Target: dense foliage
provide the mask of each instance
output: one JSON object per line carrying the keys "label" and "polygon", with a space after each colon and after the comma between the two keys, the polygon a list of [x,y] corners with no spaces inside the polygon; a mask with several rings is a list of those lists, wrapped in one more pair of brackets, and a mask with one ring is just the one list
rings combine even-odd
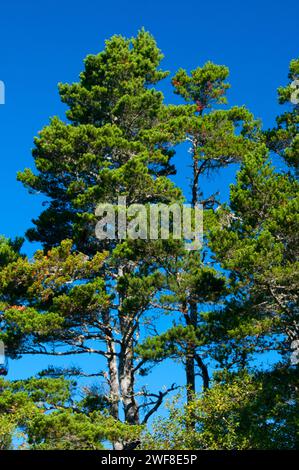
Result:
{"label": "dense foliage", "polygon": [[[159,68],[163,57],[152,36],[142,29],[134,39],[113,36],[100,54],[87,56],[78,84],[59,84],[60,99],[68,106],[66,122],[55,116],[35,139],[33,154],[35,169],[26,169],[17,176],[30,192],[44,195],[46,207],[26,233],[28,240],[41,243],[32,260],[22,254],[22,239],[0,239],[0,337],[11,364],[22,357],[34,358],[39,355],[65,358],[63,367],[50,366],[25,380],[0,380],[0,448],[63,449],[101,449],[110,444],[116,449],[269,449],[298,447],[298,362],[295,347],[299,344],[298,293],[299,271],[298,248],[299,217],[298,148],[298,101],[295,95],[299,72],[299,60],[291,60],[288,86],[279,88],[279,102],[287,107],[274,128],[264,131],[261,123],[244,107],[227,107],[228,67],[209,62],[190,72],[180,69],[172,79],[173,90],[182,104],[166,104],[158,86],[169,73]],[[113,238],[98,239],[95,232],[98,203],[116,203],[125,196],[127,204],[156,204],[189,203],[194,211],[201,205],[204,213],[203,245],[195,251],[186,250],[183,241],[174,238],[149,240],[139,237],[127,240],[119,233]],[[204,182],[206,176],[221,178],[223,168],[229,165],[236,170],[236,181],[223,181],[223,187],[231,186],[229,200],[225,201],[222,194],[208,194]],[[164,361],[173,361],[174,380],[159,390],[147,384],[147,374]],[[177,149],[191,169],[184,177],[191,186],[190,193],[174,184],[172,177],[176,172],[175,157]],[[159,418],[159,410],[179,387],[180,395],[168,404],[169,418]],[[176,383],[175,370],[184,367],[186,383]],[[82,355],[88,359],[88,371],[74,363]],[[153,426],[147,426],[154,416]]]}

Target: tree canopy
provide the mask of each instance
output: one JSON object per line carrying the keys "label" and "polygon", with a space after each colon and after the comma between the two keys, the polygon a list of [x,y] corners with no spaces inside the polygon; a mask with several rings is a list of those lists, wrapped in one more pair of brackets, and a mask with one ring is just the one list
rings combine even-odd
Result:
{"label": "tree canopy", "polygon": [[[30,242],[39,242],[40,248],[31,259],[22,252],[23,239],[0,239],[0,337],[11,364],[23,357],[64,357],[64,367],[50,365],[35,376],[22,380],[0,379],[0,448],[61,449],[103,449],[108,443],[115,449],[293,449],[298,447],[298,364],[295,347],[299,344],[298,293],[299,272],[298,249],[299,216],[298,155],[298,100],[294,99],[299,71],[299,59],[290,61],[289,84],[278,89],[279,102],[286,107],[273,129],[264,130],[261,122],[244,106],[227,106],[228,70],[226,66],[209,62],[189,72],[181,68],[171,79],[174,94],[178,95],[179,104],[167,103],[158,85],[170,75],[160,67],[163,56],[152,36],[143,29],[133,38],[111,37],[100,54],[87,56],[78,83],[59,84],[60,99],[67,105],[66,120],[54,116],[35,138],[33,152],[34,168],[18,173],[18,179],[31,192],[44,196],[44,209],[25,235]],[[204,227],[201,246],[191,251],[170,230],[170,236],[152,239],[124,238],[118,230],[115,237],[98,238],[96,232],[98,203],[117,205],[119,198],[125,198],[128,205],[143,205],[148,212],[153,204],[190,206],[193,215],[199,206],[203,211]],[[229,200],[221,194],[207,194],[205,177],[222,178],[222,170],[229,165],[235,170],[235,180],[222,182],[229,190]],[[146,379],[153,369],[167,361],[173,362],[173,381],[158,389]],[[188,166],[182,188],[175,184],[176,154],[185,159]],[[176,391],[181,395],[169,405],[169,418],[159,418],[159,411]],[[74,362],[84,354],[91,367],[86,370]],[[182,366],[185,372],[185,383],[178,383],[176,371]],[[169,218],[172,230],[176,222]]]}

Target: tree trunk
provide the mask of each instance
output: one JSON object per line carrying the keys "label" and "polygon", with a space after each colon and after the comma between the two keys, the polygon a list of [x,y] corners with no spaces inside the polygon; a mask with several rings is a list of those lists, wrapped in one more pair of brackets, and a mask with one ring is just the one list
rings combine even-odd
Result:
{"label": "tree trunk", "polygon": [[[122,298],[120,295],[119,299],[118,314],[122,340],[119,357],[118,370],[120,397],[123,404],[124,417],[127,424],[134,425],[139,425],[139,410],[138,405],[135,399],[134,386],[135,379],[134,362],[134,344],[135,318],[122,311]],[[134,442],[125,442],[123,448],[126,449],[134,448],[135,444]],[[123,276],[125,267],[121,266],[118,269],[118,277]]]}
{"label": "tree trunk", "polygon": [[[205,389],[209,387],[209,377],[207,368],[200,357],[196,352],[196,346],[191,344],[187,353],[185,369],[186,371],[187,395],[187,403],[190,403],[193,399],[196,391],[195,370],[195,360],[200,369],[203,381],[203,388]],[[199,181],[199,177],[204,166],[204,162],[200,167],[199,162],[196,154],[197,152],[196,142],[193,142],[193,177],[191,189],[192,193],[191,205],[193,209],[198,205]],[[197,303],[191,300],[189,303],[189,312],[187,313],[186,320],[187,325],[192,325],[196,330],[198,321],[197,307]]]}
{"label": "tree trunk", "polygon": [[[187,403],[189,404],[194,399],[194,395],[196,390],[195,375],[195,359],[194,361],[195,353],[195,345],[190,345],[187,352],[186,363],[185,370],[186,368],[186,374],[187,396]],[[197,306],[195,302],[189,302],[189,313],[187,314],[186,321],[187,325],[192,325],[195,329],[197,326]]]}
{"label": "tree trunk", "polygon": [[135,399],[134,388],[134,380],[133,349],[133,338],[127,340],[123,338],[123,344],[121,349],[119,365],[120,388],[123,405],[125,420],[128,424],[136,425],[139,424],[139,418],[138,407],[137,403]]}
{"label": "tree trunk", "polygon": [[[107,360],[109,392],[110,408],[110,414],[114,419],[119,420],[119,405],[120,399],[119,382],[118,359],[118,355],[116,350],[115,343],[111,329],[110,320],[110,315],[108,310],[103,315],[103,321],[107,327],[104,330],[106,336]],[[122,450],[124,445],[120,442],[114,442],[113,445],[114,450]]]}
{"label": "tree trunk", "polygon": [[210,379],[207,366],[204,363],[201,357],[197,354],[195,354],[195,359],[199,368],[200,368],[203,382],[203,387],[205,390],[209,388],[209,385]]}
{"label": "tree trunk", "polygon": [[[114,341],[108,341],[108,345],[109,355],[108,360],[109,378],[110,390],[111,410],[111,414],[117,421],[119,418],[119,403],[120,399],[119,388],[119,383],[118,368],[117,357],[115,349]],[[123,450],[123,442],[113,442],[113,450]]]}
{"label": "tree trunk", "polygon": [[115,349],[115,346],[113,341],[108,340],[107,344],[108,354],[107,363],[108,361],[109,378],[110,392],[111,410],[111,414],[115,419],[119,420],[119,385],[118,370],[117,357]]}

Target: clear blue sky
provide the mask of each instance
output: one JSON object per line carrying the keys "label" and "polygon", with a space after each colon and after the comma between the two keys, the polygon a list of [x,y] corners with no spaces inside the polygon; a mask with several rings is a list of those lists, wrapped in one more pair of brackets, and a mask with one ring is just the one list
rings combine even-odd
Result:
{"label": "clear blue sky", "polygon": [[[246,105],[267,127],[272,125],[277,114],[281,111],[277,105],[276,90],[278,86],[286,83],[289,60],[298,56],[299,30],[299,3],[295,0],[254,0],[247,2],[232,0],[221,1],[185,0],[120,1],[70,0],[5,0],[0,7],[0,79],[6,84],[6,104],[0,107],[0,144],[1,166],[0,205],[1,220],[0,233],[10,236],[21,235],[30,225],[30,220],[41,212],[41,199],[36,196],[30,196],[16,179],[16,172],[27,166],[32,166],[31,152],[33,137],[47,123],[50,116],[57,115],[63,117],[65,108],[60,102],[56,83],[76,81],[82,68],[82,60],[89,53],[96,53],[102,50],[105,39],[116,33],[132,37],[142,25],[153,34],[165,55],[163,66],[174,73],[180,66],[189,70],[209,60],[230,67],[230,82],[232,86],[228,96],[230,105]],[[23,376],[40,367],[40,359],[30,365],[27,358],[14,364],[10,373],[11,377]],[[232,176],[230,170],[209,184],[220,189],[227,185],[226,177]],[[167,101],[173,100],[168,80],[162,87]],[[174,368],[164,368],[163,379],[169,378]],[[156,373],[149,381],[162,382],[161,374]],[[177,180],[184,181],[183,167],[179,165],[180,173]],[[26,243],[26,250],[32,254],[33,248]]]}

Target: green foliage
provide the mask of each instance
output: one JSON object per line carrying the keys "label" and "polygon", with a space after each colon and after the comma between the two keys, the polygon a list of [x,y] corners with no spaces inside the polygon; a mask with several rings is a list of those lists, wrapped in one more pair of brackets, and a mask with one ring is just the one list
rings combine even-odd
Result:
{"label": "green foliage", "polygon": [[[61,449],[102,449],[107,441],[116,449],[137,448],[142,430],[141,447],[147,449],[293,449],[298,447],[297,365],[291,363],[292,343],[298,340],[298,265],[299,189],[296,174],[298,163],[298,106],[294,101],[294,82],[299,76],[299,60],[291,61],[288,86],[278,89],[280,104],[291,104],[287,112],[277,118],[277,127],[267,132],[261,132],[261,123],[244,107],[225,108],[228,72],[227,67],[209,62],[188,73],[181,68],[172,79],[174,92],[185,101],[181,105],[166,105],[157,84],[169,74],[159,67],[163,56],[151,35],[142,29],[135,38],[111,37],[100,54],[87,56],[78,83],[59,85],[60,100],[68,106],[66,122],[57,117],[52,118],[35,139],[33,154],[35,169],[26,169],[17,177],[30,192],[44,195],[46,207],[27,232],[27,239],[43,244],[31,260],[21,254],[23,239],[8,240],[0,236],[0,340],[4,342],[6,355],[14,360],[26,355],[69,356],[88,354],[95,368],[89,373],[76,365],[49,366],[36,377],[14,381],[0,380],[0,448]],[[99,203],[117,203],[119,196],[125,196],[128,204],[183,203],[187,198],[170,178],[177,171],[172,161],[177,145],[189,143],[188,156],[191,161],[191,205],[193,210],[201,203],[204,209],[203,247],[188,253],[181,240],[98,240],[95,234],[96,208]],[[143,427],[177,385],[166,384],[162,391],[150,390],[137,379],[150,372],[153,365],[167,359],[182,363],[186,373],[187,404],[182,403],[183,395],[170,405],[168,418],[156,420],[151,433]],[[239,164],[235,183],[230,186],[230,200],[224,205],[220,194],[204,194],[201,179],[230,164]],[[290,171],[278,170],[272,165],[270,150],[285,159]],[[262,363],[265,353],[274,353],[278,363],[270,370]],[[160,332],[162,315],[167,318],[170,328]],[[203,390],[197,395],[197,375],[202,377]]]}
{"label": "green foliage", "polygon": [[[210,232],[211,246],[217,259],[230,274],[230,282],[235,296],[221,313],[212,313],[208,320],[210,324],[209,331],[217,336],[217,341],[223,342],[222,335],[235,344],[236,340],[243,340],[242,353],[255,351],[257,345],[259,351],[272,349],[284,354],[286,359],[291,355],[291,342],[297,337],[298,307],[298,230],[299,222],[298,213],[299,201],[298,182],[290,175],[277,173],[267,160],[267,151],[263,146],[253,154],[246,157],[237,178],[236,184],[231,186],[231,208],[223,207],[217,213],[218,222]],[[230,353],[236,354],[236,346],[233,351],[229,348]],[[244,360],[244,354],[239,360]]]}
{"label": "green foliage", "polygon": [[1,268],[15,261],[21,256],[20,253],[21,248],[23,243],[23,238],[17,238],[14,240],[4,238],[6,237],[0,236],[0,266]]}
{"label": "green foliage", "polygon": [[295,59],[290,62],[288,79],[289,77],[289,82],[287,86],[278,88],[278,99],[280,104],[288,105],[288,110],[276,118],[277,124],[276,128],[270,130],[265,133],[266,141],[270,149],[272,150],[282,157],[290,167],[295,169],[298,173],[299,159],[299,139],[298,135],[299,125],[299,108],[298,104],[299,98],[298,86],[299,74],[299,59]]}
{"label": "green foliage", "polygon": [[229,71],[227,67],[214,64],[212,62],[208,62],[201,68],[199,67],[191,72],[191,76],[189,76],[185,70],[180,69],[174,77],[172,81],[175,88],[175,92],[183,97],[187,102],[196,103],[197,107],[196,110],[200,112],[207,107],[211,107],[213,103],[226,103],[226,99],[224,95],[229,86],[225,81],[228,77]]}
{"label": "green foliage", "polygon": [[92,411],[86,412],[81,402],[75,402],[72,398],[72,391],[76,384],[61,378],[36,378],[20,381],[9,382],[0,379],[0,450],[14,449],[18,446],[23,449],[41,450],[52,449],[61,450],[65,449],[84,450],[102,449],[104,441],[127,440],[128,436],[137,438],[141,430],[137,427],[127,426],[106,415],[101,411]]}
{"label": "green foliage", "polygon": [[[229,293],[225,276],[214,268],[210,260],[206,260],[209,256],[209,247],[207,247],[207,234],[215,223],[215,218],[210,215],[217,203],[217,195],[209,195],[205,199],[201,185],[201,178],[229,164],[243,161],[260,143],[260,124],[244,106],[221,110],[218,106],[227,102],[225,94],[229,86],[226,81],[229,72],[227,68],[208,62],[202,67],[192,71],[190,77],[185,70],[180,69],[172,81],[175,91],[188,103],[177,107],[176,116],[180,108],[184,113],[176,124],[179,124],[183,132],[181,138],[190,144],[189,152],[192,158],[191,193],[191,207],[201,204],[208,216],[204,218],[205,233],[203,248],[197,252],[175,251],[174,256],[168,256],[163,265],[166,271],[164,292],[161,293],[157,307],[163,311],[181,314],[178,321],[175,316],[174,326],[166,333],[145,340],[138,350],[143,359],[159,362],[166,357],[176,358],[183,362],[186,371],[188,395],[189,400],[196,389],[196,374],[203,378],[203,385],[206,389],[209,384],[209,375],[207,367],[202,358],[208,355],[206,349],[210,341],[204,310],[212,305],[218,307]],[[175,126],[172,120],[170,119],[171,126]],[[186,322],[186,328],[181,324]],[[170,113],[174,112],[171,108]]]}
{"label": "green foliage", "polygon": [[59,89],[62,101],[70,107],[66,116],[73,122],[68,125],[56,117],[41,131],[36,139],[33,152],[37,173],[27,169],[17,177],[32,191],[40,191],[50,199],[49,207],[34,222],[36,227],[29,230],[27,234],[30,240],[42,241],[46,247],[54,246],[64,239],[69,238],[73,239],[79,249],[88,252],[99,249],[94,236],[95,208],[97,204],[104,201],[115,202],[120,194],[127,196],[129,202],[153,202],[161,199],[165,201],[178,197],[179,192],[166,176],[174,171],[170,161],[172,155],[171,142],[176,139],[167,129],[163,130],[159,124],[164,121],[165,109],[162,94],[151,86],[168,74],[157,68],[162,58],[153,38],[142,29],[132,41],[119,36],[112,37],[106,44],[105,50],[98,55],[86,57],[85,70],[80,74],[80,83],[60,85]]}
{"label": "green foliage", "polygon": [[[239,450],[262,449],[298,449],[298,404],[295,389],[298,384],[298,377],[295,371],[289,371],[278,369],[264,373],[250,374],[245,371],[237,375],[224,373],[216,380],[210,389],[200,396],[194,399],[190,405],[182,406],[179,400],[169,404],[169,417],[165,419],[157,419],[153,426],[153,431],[144,433],[141,439],[141,448],[145,449],[178,450],[186,449],[191,450]],[[190,423],[196,421],[195,429],[190,428]]]}

